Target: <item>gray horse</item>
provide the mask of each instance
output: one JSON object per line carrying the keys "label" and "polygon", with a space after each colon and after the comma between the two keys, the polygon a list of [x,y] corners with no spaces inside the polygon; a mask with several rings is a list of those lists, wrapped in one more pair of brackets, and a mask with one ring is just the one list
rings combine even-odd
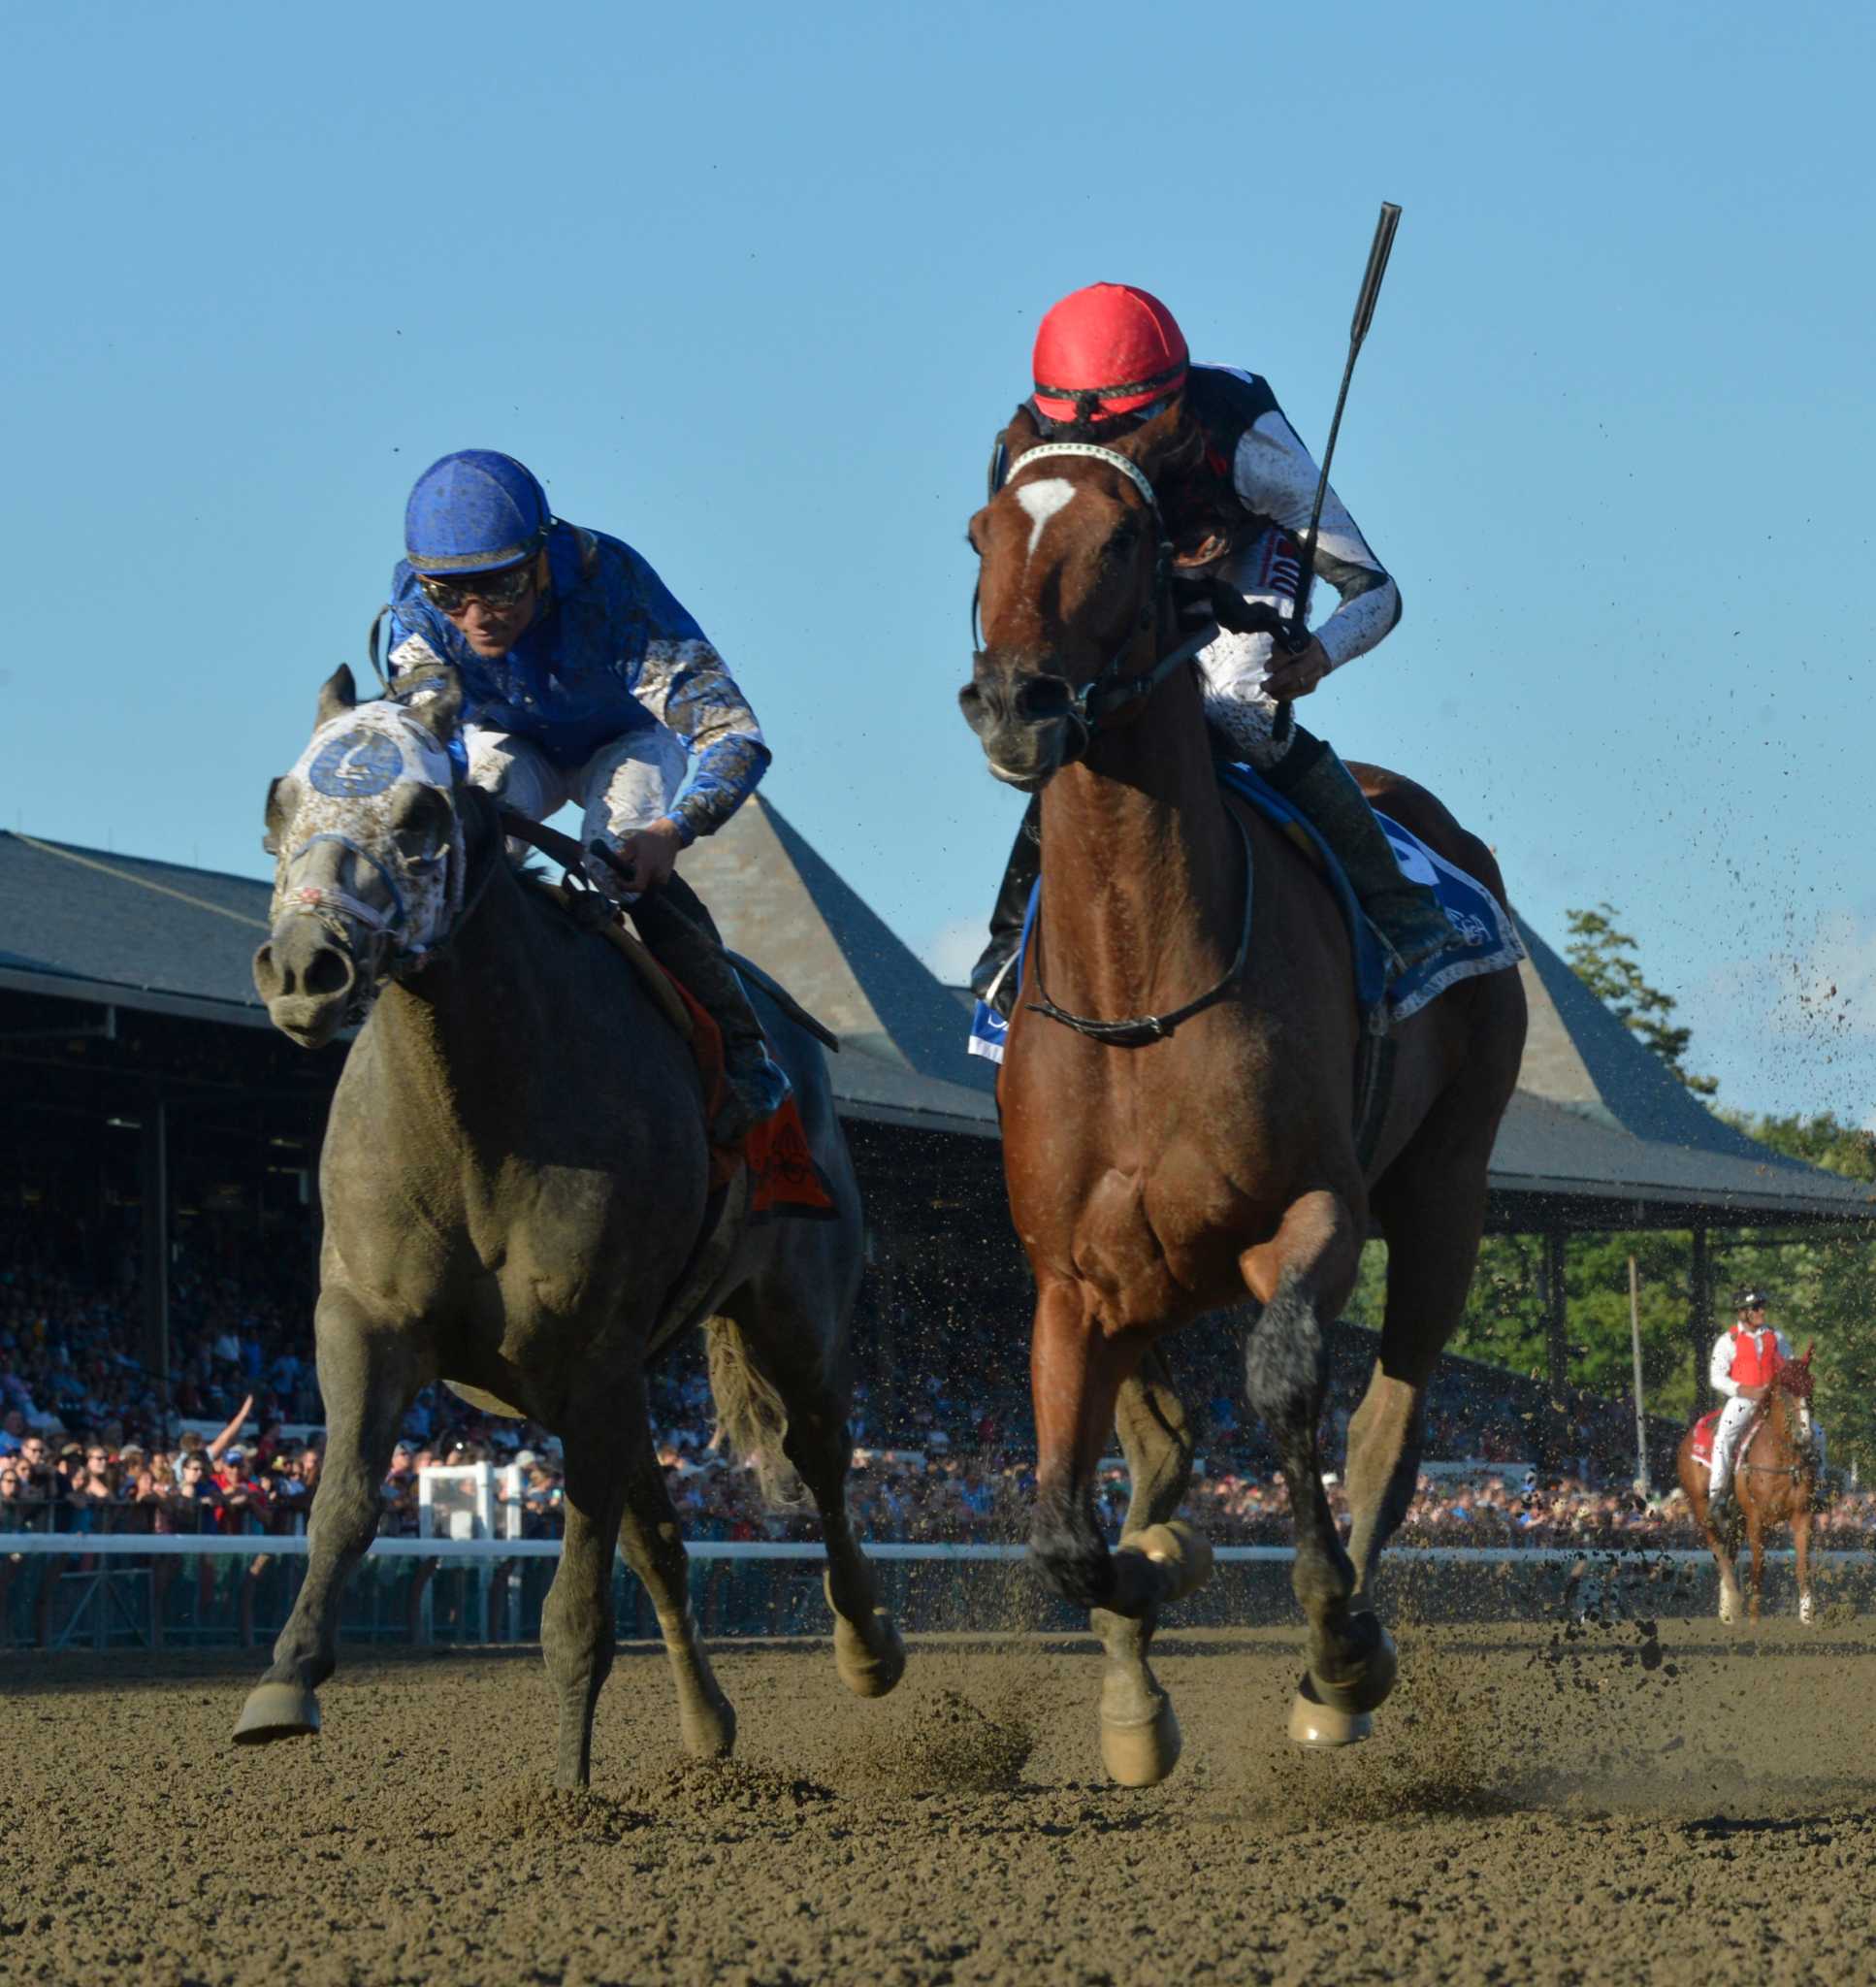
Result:
{"label": "gray horse", "polygon": [[847,1330],[860,1273],[861,1223],[857,1186],[818,1045],[769,1002],[764,1016],[838,1212],[833,1219],[734,1223],[705,1242],[709,1168],[701,1083],[691,1051],[616,948],[576,924],[509,861],[493,800],[457,777],[446,750],[459,723],[461,686],[443,669],[398,699],[360,702],[343,668],[322,689],[312,742],[268,796],[268,846],[278,860],[270,937],[255,956],[254,980],[277,1027],[311,1048],[364,1018],[335,1094],[320,1170],[325,1227],[315,1336],[329,1448],[311,1513],[307,1579],[234,1736],[256,1743],[317,1730],[316,1686],[333,1673],[341,1584],[373,1537],[393,1443],[413,1395],[433,1382],[552,1429],[565,1444],[566,1538],[541,1621],[545,1659],[559,1712],[558,1783],[588,1782],[594,1708],[613,1658],[612,1562],[615,1538],[653,1600],[677,1686],[682,1743],[697,1758],[728,1753],[736,1720],[700,1646],[688,1599],[688,1559],[653,1446],[646,1396],[646,1361],[672,1332],[705,1323],[721,1431],[774,1486],[792,1470],[815,1501],[824,1530],[839,1676],[860,1697],[885,1695],[903,1672],[903,1647],[849,1523]]}

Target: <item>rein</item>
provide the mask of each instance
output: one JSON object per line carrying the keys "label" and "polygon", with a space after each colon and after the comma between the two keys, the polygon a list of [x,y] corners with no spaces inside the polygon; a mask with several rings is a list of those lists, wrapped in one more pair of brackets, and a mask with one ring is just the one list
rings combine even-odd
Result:
{"label": "rein", "polygon": [[1110,1022],[1077,1016],[1059,1007],[1049,996],[1043,980],[1038,944],[1036,963],[1036,1000],[1027,1004],[1035,1011],[1092,1040],[1116,1047],[1137,1047],[1169,1037],[1178,1026],[1215,1003],[1241,977],[1248,956],[1254,901],[1254,859],[1249,835],[1236,810],[1226,808],[1241,837],[1246,866],[1243,917],[1236,955],[1224,974],[1208,991],[1166,1015],[1149,1015]]}
{"label": "rein", "polygon": [[[1138,466],[1122,453],[1091,442],[1045,442],[1026,450],[1008,466],[1006,480],[1026,465],[1049,458],[1095,459],[1116,470],[1142,496],[1159,533],[1152,586],[1130,634],[1100,671],[1070,698],[1067,714],[1080,731],[1081,749],[1065,758],[1081,758],[1093,734],[1121,717],[1137,714],[1158,687],[1194,657],[1219,631],[1208,624],[1143,672],[1124,674],[1124,666],[1141,640],[1157,629],[1170,579],[1173,549],[1153,485]],[[1244,910],[1236,955],[1224,974],[1206,992],[1168,1013],[1107,1021],[1072,1014],[1051,1000],[1043,982],[1039,949],[1036,963],[1036,1000],[1028,1003],[1032,1010],[1091,1040],[1113,1047],[1133,1048],[1168,1038],[1180,1025],[1213,1005],[1241,979],[1248,957],[1254,901],[1254,859],[1249,835],[1237,812],[1227,808],[1245,850]]]}

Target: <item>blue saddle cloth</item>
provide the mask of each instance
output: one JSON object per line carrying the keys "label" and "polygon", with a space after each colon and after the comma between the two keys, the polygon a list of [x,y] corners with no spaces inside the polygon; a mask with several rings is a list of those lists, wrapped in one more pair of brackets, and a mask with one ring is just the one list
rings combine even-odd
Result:
{"label": "blue saddle cloth", "polygon": [[[1391,981],[1386,978],[1386,954],[1361,909],[1341,863],[1306,816],[1246,765],[1220,764],[1219,782],[1283,830],[1300,829],[1322,858],[1325,878],[1342,913],[1354,952],[1357,1004],[1365,1015],[1384,1000],[1390,1024],[1406,1021],[1461,980],[1511,967],[1527,956],[1514,922],[1490,890],[1378,809],[1375,814],[1407,879],[1433,887],[1454,928],[1452,944]],[[969,1053],[1001,1062],[1009,1024],[981,999],[974,1008],[967,1046]],[[1040,886],[1032,894],[1015,971],[1020,975],[1039,901]]]}

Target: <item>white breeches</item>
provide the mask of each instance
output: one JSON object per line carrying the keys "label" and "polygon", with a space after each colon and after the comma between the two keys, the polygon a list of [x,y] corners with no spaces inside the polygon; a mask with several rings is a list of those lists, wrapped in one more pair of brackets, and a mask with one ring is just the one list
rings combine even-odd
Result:
{"label": "white breeches", "polygon": [[[1223,629],[1195,658],[1201,678],[1202,702],[1207,720],[1229,743],[1233,756],[1262,771],[1278,763],[1288,748],[1293,730],[1278,740],[1274,732],[1281,705],[1265,692],[1264,684],[1272,667],[1275,641],[1268,634],[1241,634]],[[1268,603],[1286,613],[1293,612],[1297,576],[1293,542],[1280,533],[1267,532],[1223,565],[1217,574],[1249,602]]]}
{"label": "white breeches", "polygon": [[[557,767],[535,744],[503,733],[470,725],[464,732],[470,780],[521,814],[543,823],[567,803],[582,808],[581,847],[598,838],[616,848],[626,838],[668,813],[688,772],[688,754],[682,742],[663,724],[632,731],[600,748],[587,763],[571,769]],[[585,861],[590,879],[610,896],[619,896],[619,878],[590,856]]]}
{"label": "white breeches", "polygon": [[1757,1404],[1742,1396],[1734,1396],[1725,1405],[1715,1430],[1709,1479],[1709,1497],[1715,1495],[1730,1482],[1743,1432],[1752,1418]]}

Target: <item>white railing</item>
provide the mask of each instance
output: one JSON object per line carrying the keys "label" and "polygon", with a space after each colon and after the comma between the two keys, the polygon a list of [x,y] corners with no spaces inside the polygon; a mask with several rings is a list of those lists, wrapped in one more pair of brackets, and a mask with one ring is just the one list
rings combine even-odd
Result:
{"label": "white railing", "polygon": [[[304,1536],[151,1535],[65,1533],[0,1533],[0,1554],[139,1556],[305,1557],[310,1542]],[[1423,1547],[1406,1544],[1388,1547],[1387,1558],[1448,1564],[1561,1564],[1611,1559],[1658,1564],[1712,1563],[1706,1549],[1606,1545],[1536,1547]],[[373,1540],[370,1557],[497,1563],[519,1558],[559,1558],[562,1540],[427,1539],[381,1537]],[[867,1557],[882,1561],[1020,1561],[1027,1548],[1010,1544],[862,1542]],[[820,1544],[737,1541],[694,1541],[686,1546],[691,1560],[820,1561],[825,1555]],[[1223,1546],[1213,1548],[1219,1563],[1289,1562],[1295,1556],[1291,1547]],[[1872,1550],[1818,1549],[1809,1555],[1816,1564],[1876,1564]],[[1791,1547],[1766,1552],[1772,1563],[1795,1560]]]}

